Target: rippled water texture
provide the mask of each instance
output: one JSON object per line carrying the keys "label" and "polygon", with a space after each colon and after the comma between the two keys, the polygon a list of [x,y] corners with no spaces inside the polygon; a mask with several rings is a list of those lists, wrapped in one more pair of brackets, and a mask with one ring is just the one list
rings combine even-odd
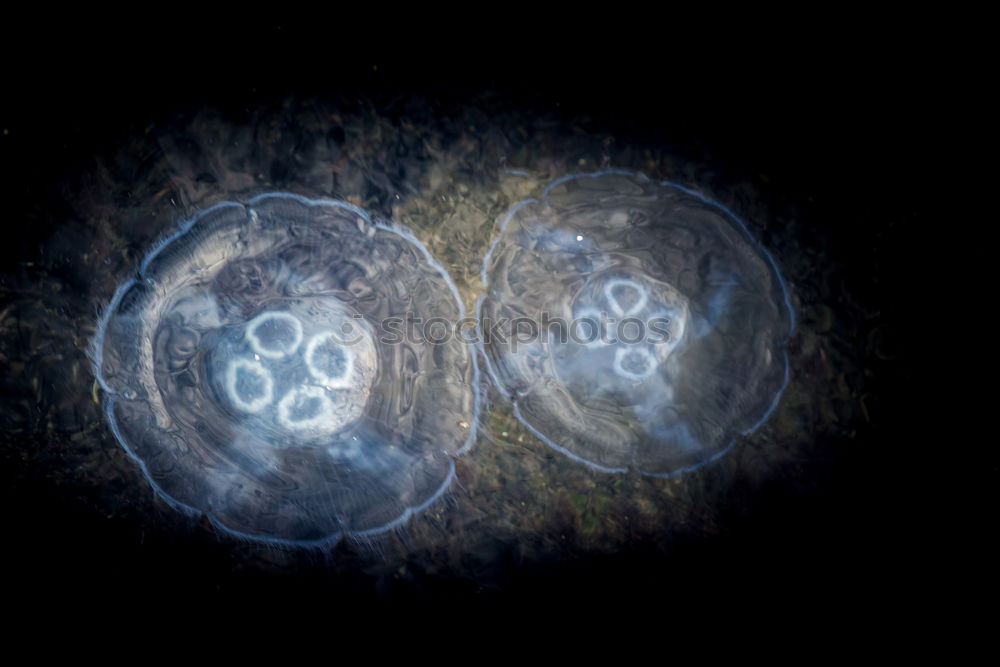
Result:
{"label": "rippled water texture", "polygon": [[[489,288],[479,304],[483,348],[493,380],[514,403],[515,415],[547,444],[581,462],[610,473],[634,469],[653,476],[669,476],[688,471],[722,455],[732,446],[735,436],[756,430],[774,409],[789,378],[785,345],[795,325],[786,287],[771,256],[754,242],[743,223],[725,208],[694,191],[627,172],[607,171],[561,179],[548,186],[539,200],[522,201],[511,209],[485,259],[482,280]],[[501,335],[490,336],[489,326]]]}
{"label": "rippled water texture", "polygon": [[432,346],[423,341],[388,341],[378,332],[385,319],[409,313],[458,319],[465,316],[453,283],[424,247],[403,227],[373,222],[362,210],[342,202],[271,193],[244,203],[222,203],[203,212],[145,257],[138,278],[121,286],[102,319],[95,350],[98,378],[107,393],[106,414],[117,437],[161,495],[178,508],[206,514],[224,530],[258,539],[291,543],[330,542],[345,534],[361,537],[389,529],[440,497],[454,477],[454,458],[474,441],[478,401],[475,365],[463,338]]}

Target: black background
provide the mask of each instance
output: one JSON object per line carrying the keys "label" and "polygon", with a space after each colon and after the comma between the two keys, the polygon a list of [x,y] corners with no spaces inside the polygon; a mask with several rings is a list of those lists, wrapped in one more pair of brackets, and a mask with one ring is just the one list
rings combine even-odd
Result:
{"label": "black background", "polygon": [[[289,95],[355,95],[381,101],[421,95],[446,108],[471,103],[589,118],[587,128],[668,147],[682,158],[707,161],[736,178],[767,174],[771,196],[794,202],[830,242],[829,255],[879,258],[880,280],[866,285],[864,274],[850,278],[869,302],[877,303],[898,335],[910,330],[919,309],[908,283],[921,261],[917,243],[929,215],[920,194],[933,187],[929,163],[938,146],[932,123],[940,81],[933,51],[896,21],[846,26],[817,19],[760,30],[695,23],[658,31],[638,16],[627,32],[597,16],[577,28],[532,28],[529,21],[480,37],[477,22],[408,35],[404,20],[388,33],[385,26],[342,18],[312,27],[225,23],[208,28],[180,19],[140,22],[125,31],[112,26],[29,30],[8,24],[2,126],[17,129],[0,144],[6,239],[0,252],[4,269],[32,252],[51,231],[17,224],[33,198],[54,196],[62,182],[98,153],[110,152],[144,119],[167,110],[212,105],[236,112]],[[143,548],[79,499],[21,481],[4,508],[8,587],[28,599],[122,606],[187,605],[193,600],[332,606],[495,603],[541,609],[594,605],[616,610],[669,598],[677,608],[699,608],[741,616],[767,607],[825,613],[848,606],[859,614],[876,616],[906,607],[922,587],[913,580],[922,538],[918,525],[926,505],[905,492],[913,463],[906,455],[924,435],[908,427],[915,379],[908,363],[917,349],[899,335],[898,363],[884,367],[873,381],[882,406],[874,424],[860,432],[849,456],[822,471],[830,481],[811,494],[775,485],[738,513],[723,536],[679,545],[670,553],[640,549],[613,556],[533,565],[519,570],[502,591],[477,591],[462,581],[435,580],[420,589],[399,588],[374,597],[366,579],[329,578],[322,566],[278,577],[233,574],[224,543],[193,558],[183,542]]]}

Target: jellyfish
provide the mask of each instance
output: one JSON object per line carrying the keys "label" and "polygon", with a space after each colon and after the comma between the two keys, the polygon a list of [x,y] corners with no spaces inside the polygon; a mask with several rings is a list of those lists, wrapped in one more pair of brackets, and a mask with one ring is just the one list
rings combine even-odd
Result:
{"label": "jellyfish", "polygon": [[562,178],[549,185],[539,197],[512,206],[484,259],[481,278],[486,288],[477,305],[477,339],[494,385],[513,402],[514,415],[545,444],[579,462],[605,472],[637,471],[650,476],[669,477],[690,471],[724,455],[737,438],[758,429],[775,409],[789,378],[786,344],[795,326],[787,287],[772,256],[754,240],[743,223],[729,210],[694,190],[629,172],[610,170]]}
{"label": "jellyfish", "polygon": [[403,314],[461,320],[465,313],[452,280],[421,243],[403,226],[372,220],[363,210],[340,201],[308,199],[290,194],[264,194],[244,203],[222,203],[201,212],[146,256],[136,278],[121,285],[100,320],[94,350],[96,376],[105,393],[105,411],[111,430],[159,495],[176,508],[207,517],[220,529],[237,536],[278,544],[330,544],[345,535],[363,539],[398,526],[445,494],[455,474],[454,459],[473,443],[478,409],[478,372],[468,339],[461,336],[433,340],[387,336],[384,323]]}

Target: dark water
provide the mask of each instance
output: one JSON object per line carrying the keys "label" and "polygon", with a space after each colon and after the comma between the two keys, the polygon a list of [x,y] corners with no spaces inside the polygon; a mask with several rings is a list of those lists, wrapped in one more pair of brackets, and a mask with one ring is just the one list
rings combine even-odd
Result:
{"label": "dark water", "polygon": [[[227,77],[191,76],[164,82],[129,76],[130,86],[93,76],[82,82],[69,70],[52,86],[25,75],[3,117],[2,159],[6,238],[0,251],[0,359],[2,394],[0,450],[7,567],[27,597],[86,601],[92,598],[314,600],[318,597],[356,605],[489,601],[515,604],[543,600],[627,603],[668,594],[672,600],[731,600],[745,609],[775,597],[792,606],[876,595],[897,600],[908,589],[896,566],[913,536],[891,481],[906,444],[901,417],[908,382],[903,320],[909,298],[901,273],[911,260],[908,228],[919,215],[911,196],[919,181],[904,127],[891,122],[908,102],[911,82],[902,77],[889,89],[858,62],[832,64],[812,52],[807,64],[775,59],[664,77],[655,60],[586,60],[574,71],[554,73],[529,59],[422,63],[391,57],[285,70],[276,65]],[[507,208],[565,174],[612,166],[699,188],[739,214],[774,257],[788,283],[800,325],[789,344],[791,382],[771,420],[714,465],[668,480],[594,472],[548,449],[514,419],[503,397],[487,386],[479,440],[457,464],[457,482],[447,497],[398,531],[371,543],[341,542],[327,551],[282,549],[235,540],[157,500],[108,430],[87,353],[99,311],[156,240],[201,208],[273,190],[340,198],[408,225],[451,274],[468,308],[478,296],[480,263]]]}

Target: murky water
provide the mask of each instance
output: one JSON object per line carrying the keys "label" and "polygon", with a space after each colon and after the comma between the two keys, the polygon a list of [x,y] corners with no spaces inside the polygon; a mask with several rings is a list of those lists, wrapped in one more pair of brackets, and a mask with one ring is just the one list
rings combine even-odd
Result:
{"label": "murky water", "polygon": [[[468,594],[500,594],[525,572],[546,571],[624,553],[661,554],[731,535],[733,520],[777,487],[806,494],[828,482],[827,474],[871,423],[877,406],[864,369],[895,354],[878,308],[845,277],[849,260],[828,255],[824,233],[759,182],[734,181],[708,164],[681,161],[661,145],[636,143],[518,110],[488,113],[473,103],[446,114],[421,101],[388,110],[369,105],[291,98],[236,119],[212,108],[157,119],[101,154],[63,184],[59,202],[38,202],[33,223],[46,225],[38,252],[4,268],[0,290],[0,362],[3,368],[0,450],[11,475],[10,494],[59,499],[32,519],[32,535],[45,532],[46,515],[80,514],[102,527],[91,538],[126,545],[131,558],[158,551],[172,554],[192,570],[202,561],[213,577],[321,572],[325,581],[348,579],[360,594],[386,597],[448,585]],[[514,415],[510,401],[484,375],[476,382],[483,401],[471,449],[454,460],[454,480],[443,497],[387,533],[305,550],[238,539],[198,516],[174,511],[147,483],[142,469],[118,443],[104,415],[109,395],[96,378],[88,352],[97,333],[98,317],[124,281],[132,280],[152,246],[198,212],[226,201],[247,201],[264,192],[281,191],[312,198],[335,198],[406,226],[451,276],[465,310],[473,312],[483,291],[482,264],[506,212],[519,201],[540,196],[547,185],[565,175],[611,168],[627,170],[685,185],[735,212],[780,268],[798,324],[788,345],[789,383],[769,419],[752,434],[738,436],[727,456],[670,479],[591,469],[548,447]],[[65,530],[64,519],[53,522],[53,531]]]}

